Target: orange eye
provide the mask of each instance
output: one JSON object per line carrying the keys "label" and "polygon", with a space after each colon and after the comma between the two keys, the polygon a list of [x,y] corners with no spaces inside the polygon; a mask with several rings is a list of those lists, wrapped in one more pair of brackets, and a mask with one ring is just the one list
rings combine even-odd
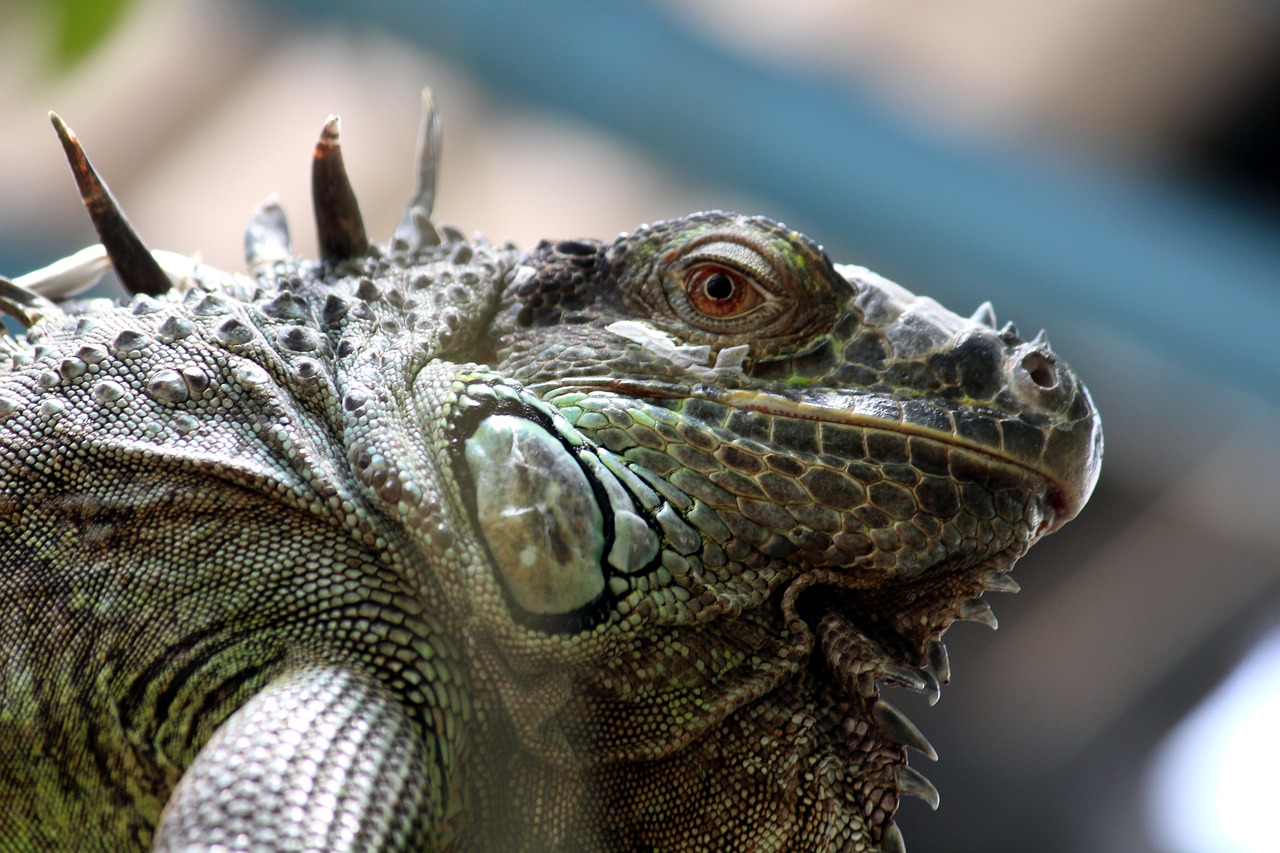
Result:
{"label": "orange eye", "polygon": [[735,270],[716,264],[702,264],[693,268],[686,277],[686,292],[691,306],[700,313],[710,318],[730,318],[746,314],[764,302],[764,298],[759,289],[740,273]]}

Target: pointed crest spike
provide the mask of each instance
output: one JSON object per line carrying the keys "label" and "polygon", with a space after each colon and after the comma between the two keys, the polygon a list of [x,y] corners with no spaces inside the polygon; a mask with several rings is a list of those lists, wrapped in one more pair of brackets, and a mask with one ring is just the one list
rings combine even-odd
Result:
{"label": "pointed crest spike", "polygon": [[368,252],[369,245],[358,204],[345,169],[339,139],[339,117],[332,114],[326,122],[314,150],[312,173],[312,192],[321,259],[331,262],[341,261]]}
{"label": "pointed crest spike", "polygon": [[939,792],[932,782],[916,770],[908,765],[903,764],[896,767],[896,781],[900,793],[918,797],[925,801],[931,809],[936,811],[940,802]]}
{"label": "pointed crest spike", "polygon": [[881,846],[883,853],[906,853],[906,846],[901,831],[895,823],[890,823],[883,831],[881,837]]}
{"label": "pointed crest spike", "polygon": [[1051,349],[1047,336],[1047,332],[1043,329],[1041,329],[1030,343],[1034,346],[1042,347],[1046,349]]}
{"label": "pointed crest spike", "polygon": [[245,263],[253,270],[275,261],[284,260],[291,256],[291,243],[286,216],[274,195],[254,208],[247,225],[244,238]]}
{"label": "pointed crest spike", "polygon": [[1004,593],[1017,593],[1022,589],[1019,583],[1006,573],[993,570],[984,577],[985,590],[990,591]]}
{"label": "pointed crest spike", "polygon": [[422,91],[422,112],[415,160],[417,168],[414,192],[396,226],[393,239],[409,247],[417,247],[439,245],[439,236],[430,221],[436,191],[441,151],[441,128],[432,93],[429,88]]}
{"label": "pointed crest spike", "polygon": [[872,706],[872,716],[889,737],[900,744],[914,748],[930,760],[936,761],[938,756],[934,748],[915,725],[900,710],[882,699],[877,699]]}
{"label": "pointed crest spike", "polygon": [[920,670],[921,674],[926,679],[926,687],[923,692],[930,706],[936,705],[940,698],[941,685],[938,678],[931,669],[925,668]]}
{"label": "pointed crest spike", "polygon": [[57,305],[44,297],[25,288],[6,278],[0,276],[0,312],[15,319],[25,328],[29,328],[41,320],[60,315],[64,313]]}
{"label": "pointed crest spike", "polygon": [[995,328],[997,320],[991,301],[984,301],[971,316],[970,320],[990,328]]}
{"label": "pointed crest spike", "polygon": [[107,187],[97,175],[75,135],[56,113],[50,112],[50,118],[62,144],[86,209],[123,286],[131,294],[143,293],[154,296],[167,292],[171,285],[170,280],[130,225]]}
{"label": "pointed crest spike", "polygon": [[929,642],[927,650],[928,665],[940,683],[947,684],[951,678],[951,672],[948,651],[941,639],[935,639]]}
{"label": "pointed crest spike", "polygon": [[958,618],[963,621],[971,621],[986,625],[993,630],[998,630],[998,621],[989,604],[976,598],[962,602]]}
{"label": "pointed crest spike", "polygon": [[65,258],[60,259],[45,267],[17,277],[12,282],[33,293],[55,300],[76,295],[94,286],[111,267],[111,261],[102,243],[95,243]]}

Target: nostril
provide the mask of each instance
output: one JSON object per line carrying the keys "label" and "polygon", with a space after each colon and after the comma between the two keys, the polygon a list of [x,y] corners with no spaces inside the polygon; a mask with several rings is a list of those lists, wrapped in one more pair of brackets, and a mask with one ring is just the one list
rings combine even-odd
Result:
{"label": "nostril", "polygon": [[1022,367],[1033,382],[1042,389],[1050,390],[1056,387],[1058,383],[1058,375],[1055,364],[1041,353],[1033,351],[1025,355],[1020,363]]}
{"label": "nostril", "polygon": [[576,240],[563,240],[555,244],[554,248],[556,252],[563,255],[582,257],[594,255],[597,250],[596,246],[591,245],[585,242]]}

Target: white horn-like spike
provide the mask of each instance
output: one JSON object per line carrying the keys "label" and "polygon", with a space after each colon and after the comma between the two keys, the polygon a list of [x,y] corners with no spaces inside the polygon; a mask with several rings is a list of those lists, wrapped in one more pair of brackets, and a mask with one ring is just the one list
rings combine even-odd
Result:
{"label": "white horn-like spike", "polygon": [[422,113],[416,152],[416,172],[414,192],[394,231],[393,242],[411,248],[417,248],[439,245],[440,238],[431,221],[436,191],[441,151],[441,128],[431,89],[424,89],[422,95]]}
{"label": "white horn-like spike", "polygon": [[67,257],[58,260],[44,267],[14,278],[13,283],[23,288],[52,300],[65,298],[82,293],[98,283],[112,264],[102,243],[95,243]]}
{"label": "white horn-like spike", "polygon": [[256,270],[266,264],[287,259],[291,256],[291,241],[286,217],[274,194],[256,207],[252,213],[246,227],[244,239],[244,247],[246,263],[251,270]]}
{"label": "white horn-like spike", "polygon": [[984,301],[975,311],[970,318],[971,321],[994,329],[997,321],[993,306],[990,301]]}
{"label": "white horn-like spike", "polygon": [[[112,268],[112,262],[106,248],[100,243],[95,243],[67,257],[58,260],[46,266],[14,278],[12,283],[26,290],[52,300],[60,300],[78,295],[90,289],[99,282],[107,270]],[[178,284],[193,274],[198,259],[176,253],[158,249],[150,251],[150,255],[172,285]]]}

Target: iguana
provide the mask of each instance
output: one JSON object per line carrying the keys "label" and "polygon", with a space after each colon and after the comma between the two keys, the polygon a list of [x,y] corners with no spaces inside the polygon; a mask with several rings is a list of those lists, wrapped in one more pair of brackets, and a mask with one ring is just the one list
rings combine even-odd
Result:
{"label": "iguana", "polygon": [[[879,693],[883,683],[935,693],[950,676],[941,634],[957,619],[996,624],[982,593],[1018,589],[1006,572],[1031,544],[1076,515],[1092,491],[1100,466],[1101,426],[1086,390],[1040,335],[1025,341],[985,304],[967,320],[860,267],[833,264],[816,244],[773,220],[714,211],[644,226],[613,240],[546,240],[526,254],[432,221],[440,126],[426,96],[414,194],[388,246],[370,243],[342,161],[336,117],[325,124],[312,160],[320,259],[294,258],[281,208],[267,202],[250,218],[243,275],[143,247],[65,123],[53,119],[102,245],[0,286],[0,308],[26,330],[0,345],[0,850],[903,850],[893,815],[903,794],[937,802],[936,789],[906,761],[906,746],[936,757],[920,731]],[[132,296],[127,302],[70,298],[109,263]]]}

